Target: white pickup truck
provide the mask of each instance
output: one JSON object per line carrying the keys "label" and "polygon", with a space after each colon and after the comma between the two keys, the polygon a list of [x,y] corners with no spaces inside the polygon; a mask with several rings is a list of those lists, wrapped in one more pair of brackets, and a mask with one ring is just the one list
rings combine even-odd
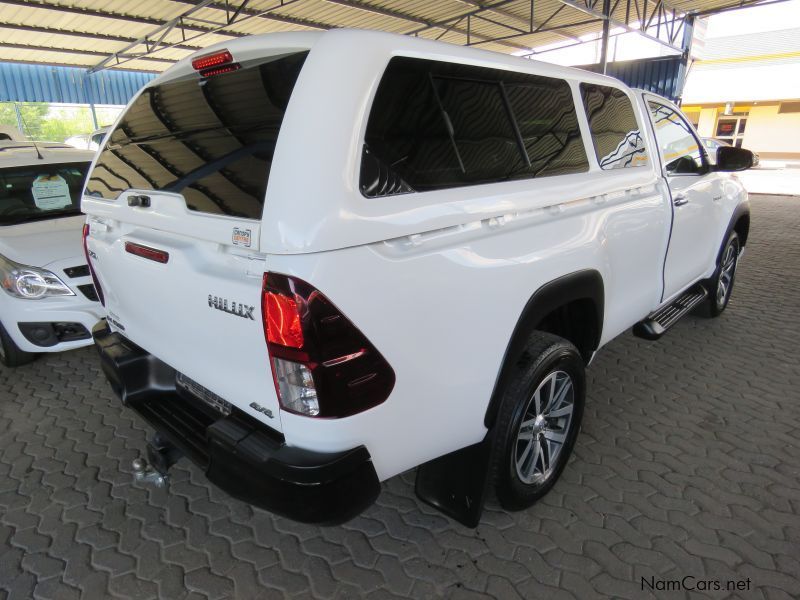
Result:
{"label": "white pickup truck", "polygon": [[732,172],[750,167],[753,154],[740,148],[721,148],[713,166],[690,124],[668,100],[592,73],[461,47],[376,32],[338,30],[321,33],[291,33],[243,38],[182,60],[144,88],[117,121],[95,160],[81,202],[87,217],[86,248],[108,319],[93,330],[104,371],[117,395],[159,432],[147,450],[151,462],[162,472],[182,453],[202,467],[210,480],[236,497],[303,522],[336,523],[354,517],[377,498],[380,481],[417,466],[418,496],[466,525],[478,524],[485,494],[493,490],[508,510],[528,507],[551,488],[565,466],[578,433],[585,397],[584,370],[600,347],[627,330],[655,340],[692,308],[716,317],[726,308],[750,225],[747,195]]}

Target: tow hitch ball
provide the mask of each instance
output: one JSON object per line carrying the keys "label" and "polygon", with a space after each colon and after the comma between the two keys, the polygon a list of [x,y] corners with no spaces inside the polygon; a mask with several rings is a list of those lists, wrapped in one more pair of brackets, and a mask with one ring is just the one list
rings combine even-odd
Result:
{"label": "tow hitch ball", "polygon": [[132,461],[132,467],[134,474],[134,480],[138,482],[151,483],[158,487],[167,487],[169,476],[168,472],[171,466],[182,456],[179,450],[160,435],[157,432],[147,444],[147,459],[139,457]]}

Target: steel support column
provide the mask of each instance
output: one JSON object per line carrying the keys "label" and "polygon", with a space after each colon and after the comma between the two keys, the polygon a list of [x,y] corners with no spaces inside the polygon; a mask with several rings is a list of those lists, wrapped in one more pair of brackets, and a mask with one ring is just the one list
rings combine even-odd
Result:
{"label": "steel support column", "polygon": [[88,101],[94,130],[99,129],[94,99],[93,89],[91,83],[92,74],[86,70],[81,78],[81,84],[83,88],[86,99]]}
{"label": "steel support column", "polygon": [[603,5],[602,9],[603,13],[601,46],[601,52],[600,61],[602,74],[607,74],[607,64],[609,40],[610,26],[611,0],[603,0]]}
{"label": "steel support column", "polygon": [[27,128],[24,125],[24,120],[23,120],[18,102],[13,102],[17,123],[17,127],[20,132],[24,135],[28,135],[26,131]]}
{"label": "steel support column", "polygon": [[684,26],[682,42],[682,59],[678,70],[677,79],[675,87],[675,93],[679,106],[681,103],[683,90],[688,70],[694,31],[695,16],[690,14],[684,20]]}

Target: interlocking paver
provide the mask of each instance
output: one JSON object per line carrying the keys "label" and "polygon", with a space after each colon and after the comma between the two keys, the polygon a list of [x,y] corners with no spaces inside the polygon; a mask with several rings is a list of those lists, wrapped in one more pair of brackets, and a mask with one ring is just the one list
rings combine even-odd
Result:
{"label": "interlocking paver", "polygon": [[149,431],[137,417],[114,400],[92,349],[47,356],[17,370],[0,369],[0,598],[162,598],[177,600],[291,598],[376,599],[406,598],[707,598],[706,592],[653,592],[642,589],[641,578],[752,578],[750,592],[718,593],[710,597],[781,600],[800,596],[800,372],[797,367],[800,297],[796,274],[800,261],[800,197],[753,197],[753,228],[729,310],[717,321],[690,316],[656,344],[624,335],[600,352],[588,372],[588,396],[582,432],[572,461],[552,493],[528,511],[507,514],[490,498],[481,525],[474,531],[455,524],[414,498],[412,471],[385,482],[378,503],[344,526],[326,529],[295,523],[251,507],[210,486],[201,471],[183,460],[174,468],[168,490],[133,483],[130,461],[142,453]]}

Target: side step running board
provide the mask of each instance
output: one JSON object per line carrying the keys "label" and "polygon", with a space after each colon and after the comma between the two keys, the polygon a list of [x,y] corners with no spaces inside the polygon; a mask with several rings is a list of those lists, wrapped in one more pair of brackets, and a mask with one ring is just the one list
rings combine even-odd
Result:
{"label": "side step running board", "polygon": [[657,340],[662,336],[678,321],[706,298],[708,294],[707,290],[701,285],[697,284],[679,296],[669,304],[660,308],[638,323],[633,328],[633,335],[649,340]]}

